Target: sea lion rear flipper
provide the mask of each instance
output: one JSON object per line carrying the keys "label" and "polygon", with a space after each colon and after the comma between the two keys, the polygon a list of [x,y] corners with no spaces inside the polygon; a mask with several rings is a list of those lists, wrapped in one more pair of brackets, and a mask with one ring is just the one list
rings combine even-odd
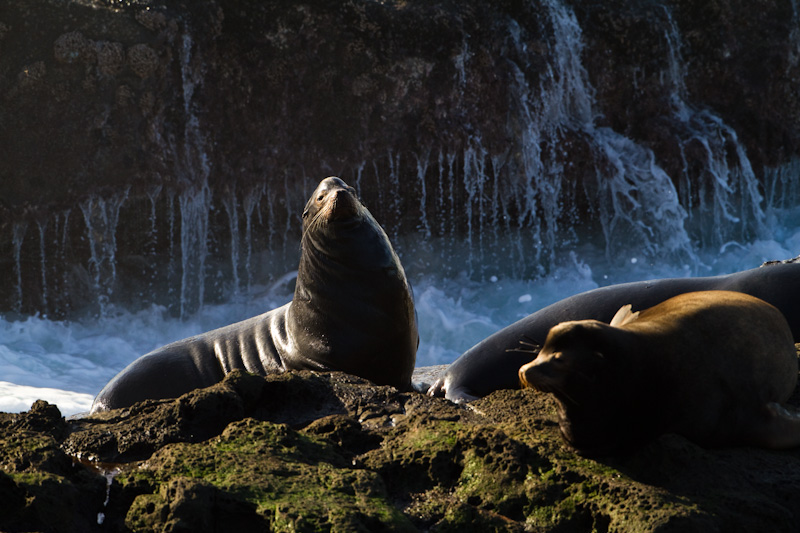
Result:
{"label": "sea lion rear flipper", "polygon": [[632,312],[632,308],[631,304],[626,304],[619,309],[616,313],[612,319],[609,324],[614,327],[620,327],[637,319],[639,315],[639,312]]}
{"label": "sea lion rear flipper", "polygon": [[776,402],[769,402],[761,412],[762,418],[754,422],[749,439],[754,445],[775,449],[782,449],[800,446],[800,414],[789,410]]}
{"label": "sea lion rear flipper", "polygon": [[445,376],[443,376],[438,378],[428,390],[427,394],[430,396],[439,396],[444,395],[446,399],[458,404],[469,402],[479,399],[481,397],[471,393],[466,386],[453,387],[449,385],[448,381]]}

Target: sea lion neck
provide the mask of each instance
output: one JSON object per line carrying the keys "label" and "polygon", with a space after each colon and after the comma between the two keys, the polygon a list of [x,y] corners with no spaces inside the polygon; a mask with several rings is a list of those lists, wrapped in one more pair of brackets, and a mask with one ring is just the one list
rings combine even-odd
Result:
{"label": "sea lion neck", "polygon": [[333,269],[337,263],[352,271],[365,271],[384,270],[388,268],[397,268],[399,261],[385,232],[366,209],[361,207],[357,216],[313,225],[304,233],[301,241],[302,253],[299,269],[303,269],[305,263],[328,265]]}

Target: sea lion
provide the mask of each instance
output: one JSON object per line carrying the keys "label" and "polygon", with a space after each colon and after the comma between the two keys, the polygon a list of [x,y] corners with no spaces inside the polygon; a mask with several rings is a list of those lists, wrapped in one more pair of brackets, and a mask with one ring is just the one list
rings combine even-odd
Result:
{"label": "sea lion", "polygon": [[575,320],[594,319],[608,323],[622,305],[630,304],[637,309],[646,309],[677,295],[688,292],[708,290],[727,290],[746,293],[766,301],[779,309],[789,323],[795,340],[800,343],[800,263],[771,264],[737,273],[712,277],[676,278],[634,282],[603,287],[572,296],[544,308],[491,335],[468,350],[449,366],[429,390],[430,395],[443,395],[455,402],[470,401],[498,389],[519,388],[518,369],[530,360],[542,345],[550,328],[561,322]]}
{"label": "sea lion", "polygon": [[631,313],[629,304],[608,324],[594,320],[562,322],[551,329],[537,358],[518,369],[522,385],[553,394],[558,404],[559,425],[564,439],[581,454],[594,455],[629,451],[664,433],[677,433],[702,446],[712,447],[746,445],[773,448],[800,446],[800,419],[780,406],[791,396],[797,383],[798,363],[792,332],[782,313],[764,301],[742,293],[727,291],[704,291],[681,294],[644,311]]}
{"label": "sea lion", "polygon": [[167,345],[137,359],[110,381],[95,398],[91,412],[124,407],[145,399],[174,398],[194,389],[213,385],[235,368],[261,374],[307,369],[324,371],[339,370],[363,377],[377,383],[408,390],[415,363],[418,335],[412,292],[401,264],[385,232],[357,197],[354,189],[335,176],[321,181],[304,208],[301,253],[293,301],[256,317]]}

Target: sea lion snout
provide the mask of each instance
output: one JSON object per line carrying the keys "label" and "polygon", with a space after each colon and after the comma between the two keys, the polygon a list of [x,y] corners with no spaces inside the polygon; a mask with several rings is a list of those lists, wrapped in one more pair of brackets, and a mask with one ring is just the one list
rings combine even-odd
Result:
{"label": "sea lion snout", "polygon": [[328,216],[329,220],[333,220],[352,217],[356,215],[358,211],[358,206],[359,202],[355,196],[353,189],[349,187],[346,189],[336,189],[330,193],[330,206]]}
{"label": "sea lion snout", "polygon": [[528,363],[522,366],[519,370],[520,385],[524,388],[535,388],[544,392],[550,392],[554,383],[563,370],[564,361],[560,354],[549,354],[546,356],[540,356]]}
{"label": "sea lion snout", "polygon": [[303,213],[304,224],[309,224],[316,220],[328,221],[343,220],[357,217],[361,208],[361,204],[353,188],[338,177],[328,177],[320,182],[308,202]]}
{"label": "sea lion snout", "polygon": [[519,370],[519,376],[520,384],[522,388],[532,388],[535,381],[534,377],[535,373],[535,360],[529,363],[522,366]]}
{"label": "sea lion snout", "polygon": [[570,388],[589,386],[596,382],[598,375],[604,372],[606,365],[606,358],[599,351],[580,348],[564,351],[542,351],[536,359],[522,366],[519,370],[520,385],[524,388],[534,388],[542,392],[551,392],[564,397],[570,397],[564,392]]}

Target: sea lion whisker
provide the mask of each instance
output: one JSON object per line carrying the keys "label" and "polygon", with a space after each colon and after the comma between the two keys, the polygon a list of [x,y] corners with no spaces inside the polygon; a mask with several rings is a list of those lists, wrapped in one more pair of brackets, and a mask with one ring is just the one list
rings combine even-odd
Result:
{"label": "sea lion whisker", "polygon": [[534,354],[538,355],[539,351],[538,349],[524,349],[520,347],[515,347],[517,348],[508,348],[504,351],[507,353],[523,353]]}
{"label": "sea lion whisker", "polygon": [[541,349],[541,344],[534,342],[528,342],[521,340],[517,342],[521,345],[534,348]]}
{"label": "sea lion whisker", "polygon": [[322,220],[322,215],[327,211],[323,209],[317,212],[307,224],[302,234],[301,239],[304,239],[306,235],[309,231],[313,229],[317,229],[320,224],[321,226]]}
{"label": "sea lion whisker", "polygon": [[541,349],[541,345],[537,343],[528,337],[526,335],[524,338],[529,340],[518,340],[519,346],[512,348],[508,348],[504,351],[507,353],[512,352],[519,353],[523,353],[538,354]]}

